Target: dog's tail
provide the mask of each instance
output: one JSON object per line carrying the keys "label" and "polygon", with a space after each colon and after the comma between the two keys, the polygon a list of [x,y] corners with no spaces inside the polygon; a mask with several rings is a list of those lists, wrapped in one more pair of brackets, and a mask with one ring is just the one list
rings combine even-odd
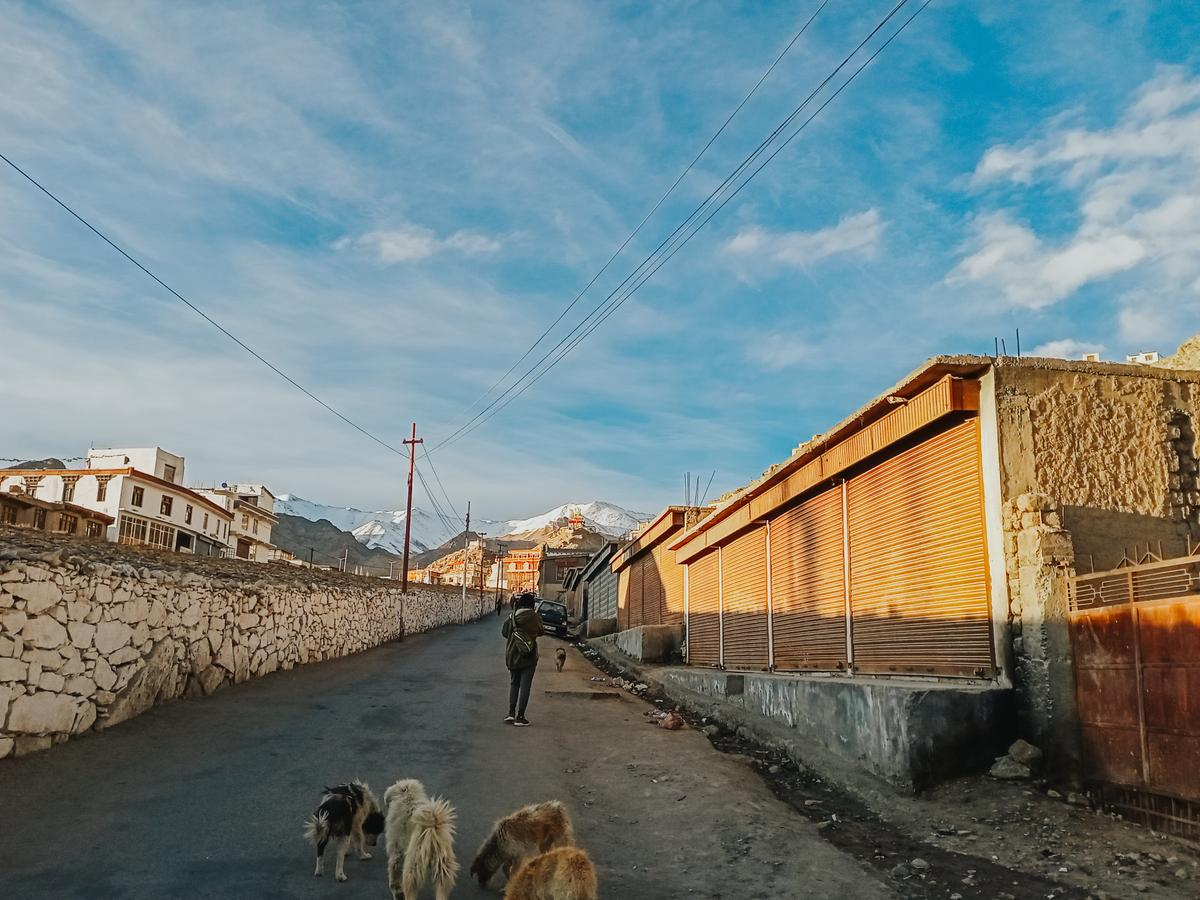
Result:
{"label": "dog's tail", "polygon": [[304,826],[304,839],[315,845],[320,845],[328,841],[330,830],[328,813],[320,812],[309,817]]}
{"label": "dog's tail", "polygon": [[459,870],[453,847],[456,815],[454,808],[444,798],[436,797],[417,806],[411,820],[412,830],[404,858],[403,877],[403,892],[406,897],[415,897],[423,882],[445,885],[447,892],[453,887]]}

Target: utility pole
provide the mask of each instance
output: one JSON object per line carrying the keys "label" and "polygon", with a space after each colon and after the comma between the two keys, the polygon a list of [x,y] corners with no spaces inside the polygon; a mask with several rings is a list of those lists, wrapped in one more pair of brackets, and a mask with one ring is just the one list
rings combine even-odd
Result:
{"label": "utility pole", "polygon": [[465,622],[465,603],[468,579],[468,568],[470,524],[470,499],[467,503],[464,536],[463,575],[460,616],[460,624]]}
{"label": "utility pole", "polygon": [[410,446],[410,462],[407,486],[407,498],[405,524],[405,536],[402,566],[402,591],[407,593],[408,585],[412,505],[413,482],[417,444],[423,444],[423,440],[416,437],[416,423],[412,422],[412,439],[406,439],[403,443]]}
{"label": "utility pole", "polygon": [[388,575],[389,580],[393,580],[393,573],[394,561],[389,560],[389,577]]}
{"label": "utility pole", "polygon": [[310,567],[313,567],[313,560],[314,552],[315,548],[311,547],[307,549],[309,549],[309,559]]}
{"label": "utility pole", "polygon": [[479,615],[482,617],[485,582],[486,541],[486,537],[482,537],[480,541],[479,581]]}
{"label": "utility pole", "polygon": [[498,542],[497,568],[496,581],[496,600],[500,601],[502,595],[501,592],[502,582],[504,579],[504,566],[505,548],[503,542]]}

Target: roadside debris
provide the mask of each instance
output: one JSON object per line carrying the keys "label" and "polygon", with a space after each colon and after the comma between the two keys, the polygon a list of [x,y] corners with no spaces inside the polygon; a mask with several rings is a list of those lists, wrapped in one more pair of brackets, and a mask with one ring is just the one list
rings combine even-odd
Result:
{"label": "roadside debris", "polygon": [[1006,755],[998,757],[989,771],[991,777],[1002,780],[1029,780],[1039,771],[1043,757],[1042,750],[1023,739],[1019,739],[1010,746]]}

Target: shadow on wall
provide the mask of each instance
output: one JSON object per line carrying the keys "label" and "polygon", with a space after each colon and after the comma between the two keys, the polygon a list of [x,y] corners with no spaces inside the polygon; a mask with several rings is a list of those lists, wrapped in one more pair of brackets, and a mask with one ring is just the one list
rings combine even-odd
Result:
{"label": "shadow on wall", "polygon": [[1121,565],[1123,552],[1132,560],[1149,550],[1163,559],[1186,555],[1189,549],[1188,539],[1191,533],[1186,523],[1163,517],[1078,506],[1064,506],[1063,511],[1063,527],[1072,535],[1076,572],[1104,571]]}

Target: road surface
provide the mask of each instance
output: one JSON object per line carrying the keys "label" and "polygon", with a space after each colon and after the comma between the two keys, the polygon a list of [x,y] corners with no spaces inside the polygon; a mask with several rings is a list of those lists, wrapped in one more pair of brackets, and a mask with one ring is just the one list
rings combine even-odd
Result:
{"label": "road surface", "polygon": [[551,642],[545,639],[529,712],[534,727],[519,730],[502,724],[508,692],[496,619],[417,636],[348,658],[277,673],[206,698],[173,702],[115,728],[33,756],[1,762],[0,898],[338,898],[388,898],[382,844],[372,861],[346,860],[347,882],[312,876],[312,849],[301,840],[302,821],[314,810],[322,785],[362,777],[380,794],[393,779],[414,776],[452,801],[459,813],[458,853],[464,868],[454,898],[497,897],[471,883],[465,870],[495,818],[528,802],[557,797],[571,809],[579,839],[599,865],[602,897],[621,900],[886,897],[890,893],[870,871],[820,838],[813,824],[776,799],[742,760],[718,752],[696,731],[669,732],[645,723],[643,702],[589,680],[597,672],[573,649],[565,673],[554,672]]}

